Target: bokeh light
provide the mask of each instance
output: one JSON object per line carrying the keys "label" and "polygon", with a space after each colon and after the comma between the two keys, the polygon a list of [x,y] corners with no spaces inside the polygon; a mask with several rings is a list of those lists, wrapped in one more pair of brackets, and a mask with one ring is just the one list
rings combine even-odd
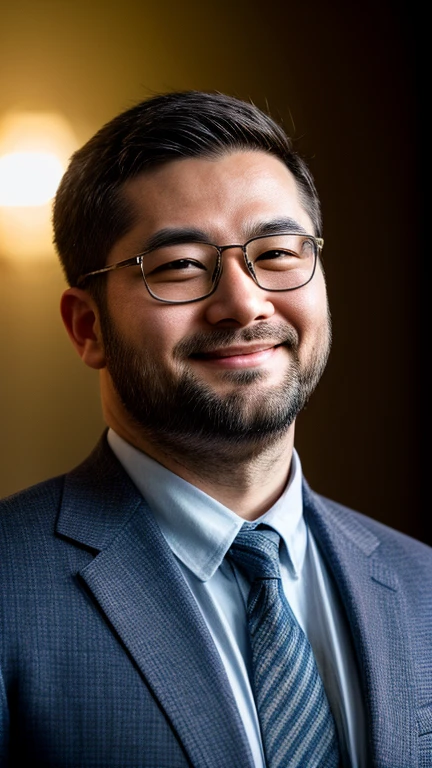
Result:
{"label": "bokeh light", "polygon": [[52,240],[51,211],[52,200],[70,157],[77,144],[73,131],[65,119],[58,113],[17,111],[7,114],[0,122],[0,257],[13,259],[18,263],[34,258],[51,258],[53,254]]}

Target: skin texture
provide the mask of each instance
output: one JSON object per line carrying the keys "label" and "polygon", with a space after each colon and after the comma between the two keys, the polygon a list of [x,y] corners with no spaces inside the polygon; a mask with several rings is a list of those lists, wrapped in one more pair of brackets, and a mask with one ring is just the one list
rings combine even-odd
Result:
{"label": "skin texture", "polygon": [[[125,439],[245,518],[255,519],[275,502],[288,480],[293,443],[295,417],[310,397],[325,367],[330,345],[330,324],[324,276],[320,264],[308,285],[291,292],[262,291],[248,275],[241,249],[234,247],[223,254],[223,272],[216,292],[200,302],[171,306],[152,299],[145,289],[138,266],[106,274],[106,311],[101,314],[90,295],[81,289],[67,289],[62,299],[62,317],[74,345],[86,365],[99,370],[105,421]],[[297,228],[314,235],[311,221],[300,200],[294,178],[280,160],[266,153],[246,151],[226,154],[216,159],[194,158],[170,162],[125,184],[124,193],[136,215],[132,229],[113,247],[106,264],[118,262],[141,252],[150,236],[168,227],[200,229],[210,241],[219,245],[243,243],[270,222],[289,218]]]}

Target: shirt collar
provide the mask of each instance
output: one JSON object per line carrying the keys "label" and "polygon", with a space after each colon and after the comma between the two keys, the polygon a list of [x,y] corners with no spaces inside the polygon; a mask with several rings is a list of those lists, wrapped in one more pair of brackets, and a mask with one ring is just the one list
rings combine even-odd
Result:
{"label": "shirt collar", "polygon": [[[210,579],[221,564],[225,555],[244,522],[241,517],[124,440],[110,428],[107,441],[125,470],[148,503],[170,547],[179,560],[202,581]],[[305,523],[303,518],[300,462],[297,452],[293,451],[290,479],[281,497],[258,521],[266,523],[279,533],[285,545],[288,555],[288,567],[292,577],[299,578],[305,556],[307,536]]]}

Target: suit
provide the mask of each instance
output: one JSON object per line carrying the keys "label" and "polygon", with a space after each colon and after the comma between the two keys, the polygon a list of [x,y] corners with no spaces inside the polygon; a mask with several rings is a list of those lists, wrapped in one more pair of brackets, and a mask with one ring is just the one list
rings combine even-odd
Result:
{"label": "suit", "polygon": [[[112,453],[104,436],[90,457],[74,470],[0,502],[1,654],[0,766],[61,768],[253,768],[251,755],[223,666],[202,617],[169,548],[145,502]],[[304,513],[331,571],[345,607],[360,671],[368,726],[370,765],[382,768],[432,768],[432,549],[314,493],[304,482]]]}

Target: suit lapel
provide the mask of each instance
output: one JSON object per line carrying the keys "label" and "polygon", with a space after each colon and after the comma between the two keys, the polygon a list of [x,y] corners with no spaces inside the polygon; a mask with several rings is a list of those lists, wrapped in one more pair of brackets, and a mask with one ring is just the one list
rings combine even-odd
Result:
{"label": "suit lapel", "polygon": [[145,502],[103,441],[88,461],[67,477],[57,532],[99,552],[80,574],[164,710],[192,765],[208,768],[232,765],[252,766],[252,759],[244,731],[222,663],[201,614],[169,548]]}
{"label": "suit lapel", "polygon": [[400,768],[417,764],[414,757],[417,749],[412,659],[410,652],[409,631],[406,606],[399,587],[396,573],[387,565],[383,546],[378,538],[362,522],[360,517],[312,493],[305,483],[304,494],[305,514],[322,552],[333,574],[345,608],[359,665],[366,711],[369,741],[373,765]]}
{"label": "suit lapel", "polygon": [[[244,732],[222,663],[195,602],[149,509],[103,439],[87,461],[67,477],[57,529],[58,533],[95,551],[95,558],[80,572],[82,577],[165,712],[193,765],[208,768],[232,765],[251,766],[252,760]],[[406,606],[394,571],[388,566],[380,539],[352,513],[312,493],[305,483],[304,494],[305,515],[337,584],[350,626],[361,675],[373,765],[400,768],[416,764],[415,700]]]}

